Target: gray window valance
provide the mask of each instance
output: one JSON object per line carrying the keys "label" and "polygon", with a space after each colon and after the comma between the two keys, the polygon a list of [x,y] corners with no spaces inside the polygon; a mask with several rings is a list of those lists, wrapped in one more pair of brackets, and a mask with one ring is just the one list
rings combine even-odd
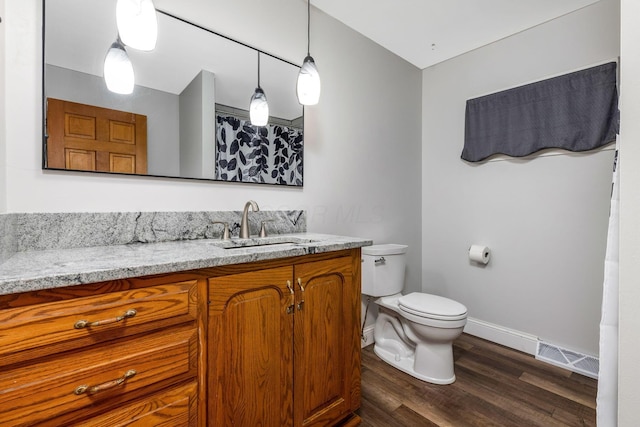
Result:
{"label": "gray window valance", "polygon": [[618,124],[618,98],[616,84],[616,62],[602,65],[470,100],[466,103],[465,140],[461,158],[471,162],[478,162],[496,154],[504,154],[515,157],[522,157],[546,148],[558,148],[576,152],[591,150],[615,140]]}

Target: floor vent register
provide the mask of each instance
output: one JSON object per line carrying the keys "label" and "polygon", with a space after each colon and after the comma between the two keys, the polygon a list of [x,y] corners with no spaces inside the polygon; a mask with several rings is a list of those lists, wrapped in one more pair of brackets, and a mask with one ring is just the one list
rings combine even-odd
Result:
{"label": "floor vent register", "polygon": [[536,359],[573,371],[592,378],[597,379],[599,370],[599,360],[595,357],[568,350],[542,341],[538,341],[536,355]]}

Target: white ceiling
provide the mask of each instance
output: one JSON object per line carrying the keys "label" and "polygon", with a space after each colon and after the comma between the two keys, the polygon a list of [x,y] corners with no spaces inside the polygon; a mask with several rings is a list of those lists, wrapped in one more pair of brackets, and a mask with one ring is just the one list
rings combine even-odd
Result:
{"label": "white ceiling", "polygon": [[535,26],[589,5],[600,0],[311,0],[311,4],[411,63],[422,69]]}

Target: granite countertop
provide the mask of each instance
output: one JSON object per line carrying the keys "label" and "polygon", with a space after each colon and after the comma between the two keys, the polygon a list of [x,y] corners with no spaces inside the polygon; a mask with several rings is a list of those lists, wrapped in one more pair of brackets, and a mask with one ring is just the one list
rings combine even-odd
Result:
{"label": "granite countertop", "polygon": [[211,239],[184,240],[155,243],[141,243],[120,245],[62,249],[36,250],[16,253],[0,265],[0,295],[134,277],[183,271],[226,265],[328,252],[371,245],[371,240],[341,236],[309,233],[294,233],[277,235],[261,238],[223,240]]}

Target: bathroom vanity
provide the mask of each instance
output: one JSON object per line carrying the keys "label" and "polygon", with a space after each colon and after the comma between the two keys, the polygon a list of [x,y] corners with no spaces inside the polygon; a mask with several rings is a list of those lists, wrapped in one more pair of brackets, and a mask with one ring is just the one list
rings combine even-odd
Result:
{"label": "bathroom vanity", "polygon": [[[359,418],[353,413],[360,406],[360,247],[372,243],[366,240],[302,233],[292,237],[223,241],[201,240],[38,251],[17,253],[0,266],[0,425],[158,425],[183,426],[262,425],[268,426],[359,425]],[[28,263],[32,268],[18,273]]]}

